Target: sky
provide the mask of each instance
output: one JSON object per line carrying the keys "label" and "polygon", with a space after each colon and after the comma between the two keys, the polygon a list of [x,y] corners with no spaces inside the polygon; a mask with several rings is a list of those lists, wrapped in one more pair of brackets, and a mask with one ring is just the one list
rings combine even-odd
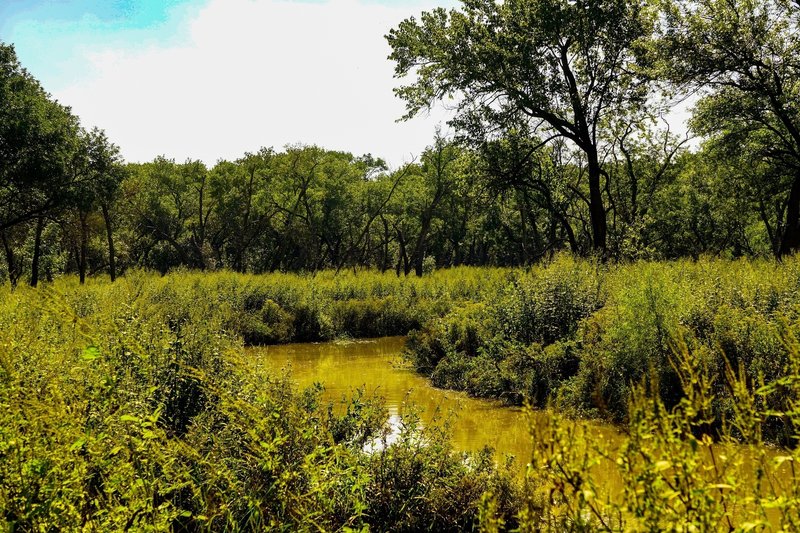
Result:
{"label": "sky", "polygon": [[455,6],[453,0],[0,0],[0,40],[14,44],[20,61],[57,100],[73,109],[86,128],[103,127],[128,161],[148,161],[161,154],[177,160],[200,159],[212,166],[218,159],[234,159],[263,146],[279,149],[288,144],[316,144],[326,148],[382,157],[395,167],[413,158],[432,142],[437,125],[444,127],[449,114],[444,105],[407,122],[397,122],[404,112],[404,105],[391,90],[403,82],[393,78],[393,63],[387,59],[390,49],[383,36],[401,20],[437,6]]}

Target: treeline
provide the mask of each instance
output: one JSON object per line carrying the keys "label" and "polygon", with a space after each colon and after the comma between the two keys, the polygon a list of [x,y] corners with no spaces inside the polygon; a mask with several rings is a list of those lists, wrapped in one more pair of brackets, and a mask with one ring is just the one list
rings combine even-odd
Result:
{"label": "treeline", "polygon": [[[453,139],[437,137],[415,161],[390,170],[382,159],[304,146],[259,150],[209,168],[200,161],[179,162],[161,157],[149,163],[127,164],[101,130],[85,131],[70,110],[54,101],[19,63],[11,46],[0,44],[0,226],[7,279],[32,283],[69,271],[87,275],[141,266],[165,272],[180,267],[203,270],[226,268],[242,272],[295,271],[371,267],[405,274],[454,265],[529,265],[562,250],[611,259],[786,255],[800,247],[800,72],[796,59],[800,46],[798,4],[783,0],[763,2],[705,0],[656,3],[630,0],[597,0],[575,3],[558,0],[521,0],[513,2],[465,2],[461,10],[436,10],[400,24],[388,37],[399,77],[416,71],[416,82],[397,90],[413,115],[447,94],[459,94]],[[672,95],[699,94],[691,129],[706,139],[699,150],[688,150],[688,137],[676,137],[660,118],[667,109],[659,97],[665,90]]]}

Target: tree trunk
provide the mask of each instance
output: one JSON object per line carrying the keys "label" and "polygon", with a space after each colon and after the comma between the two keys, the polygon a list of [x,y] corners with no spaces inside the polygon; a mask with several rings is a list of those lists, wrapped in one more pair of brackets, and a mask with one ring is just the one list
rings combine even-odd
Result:
{"label": "tree trunk", "polygon": [[111,281],[114,282],[116,278],[116,270],[115,249],[113,237],[113,229],[111,223],[110,215],[107,204],[103,203],[101,207],[107,234],[107,239],[109,255],[109,272]]}
{"label": "tree trunk", "polygon": [[31,268],[30,286],[35,287],[38,285],[39,277],[39,269],[41,250],[41,240],[44,224],[44,217],[38,216],[36,223],[35,232],[34,247]]}
{"label": "tree trunk", "polygon": [[13,249],[8,240],[5,230],[0,231],[0,238],[2,241],[7,263],[9,280],[12,286],[15,287],[19,276],[15,255]]}
{"label": "tree trunk", "polygon": [[381,220],[383,225],[384,231],[384,235],[382,247],[383,249],[383,258],[381,264],[381,273],[385,272],[389,266],[389,252],[390,232],[388,223],[385,218],[381,215]]}
{"label": "tree trunk", "polygon": [[524,199],[524,194],[521,190],[517,190],[517,205],[520,218],[521,235],[520,244],[520,249],[521,259],[520,263],[525,265],[529,264],[529,252],[527,244],[528,242],[527,213],[529,209],[527,203]]}
{"label": "tree trunk", "polygon": [[593,247],[594,251],[600,253],[605,259],[607,240],[607,222],[605,209],[603,203],[600,183],[601,179],[601,168],[597,156],[596,149],[587,153],[588,159],[589,185],[589,202],[590,220],[592,228]]}
{"label": "tree trunk", "polygon": [[238,244],[234,256],[233,265],[233,270],[240,273],[244,273],[244,269],[243,264],[244,266],[243,255],[243,246],[240,244]]}
{"label": "tree trunk", "polygon": [[554,213],[556,219],[560,222],[565,233],[572,253],[577,254],[579,249],[576,237],[573,229],[569,221],[565,215],[558,213]]}
{"label": "tree trunk", "polygon": [[88,238],[88,222],[87,224],[88,213],[81,212],[79,215],[80,221],[80,238],[79,261],[79,278],[80,284],[84,284],[86,276],[87,266]]}
{"label": "tree trunk", "polygon": [[792,185],[787,206],[785,227],[778,255],[779,258],[795,252],[800,248],[800,173],[798,173]]}
{"label": "tree trunk", "polygon": [[430,230],[432,219],[432,214],[426,211],[423,215],[420,232],[414,248],[412,257],[416,276],[421,277],[423,274],[423,266],[428,233]]}
{"label": "tree trunk", "polygon": [[[759,214],[765,226],[773,254],[777,256],[779,255],[780,247],[780,238],[776,231],[772,228],[763,198],[759,199]],[[780,220],[777,225],[780,229]]]}
{"label": "tree trunk", "polygon": [[409,259],[407,254],[406,245],[405,239],[401,231],[398,230],[397,233],[398,237],[399,249],[399,254],[397,266],[397,275],[399,276],[401,263],[402,264],[404,273],[406,276],[410,272],[410,268]]}

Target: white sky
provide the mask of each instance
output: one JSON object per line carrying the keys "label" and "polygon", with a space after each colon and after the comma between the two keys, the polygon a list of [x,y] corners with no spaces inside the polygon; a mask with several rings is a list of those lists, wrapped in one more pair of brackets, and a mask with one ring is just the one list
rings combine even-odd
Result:
{"label": "white sky", "polygon": [[86,72],[70,78],[63,87],[46,87],[62,103],[70,105],[85,125],[103,127],[129,161],[147,161],[161,154],[178,159],[198,158],[211,165],[219,159],[233,159],[266,145],[280,148],[289,143],[317,144],[326,148],[385,157],[393,167],[411,159],[432,142],[436,126],[446,121],[448,114],[443,108],[408,122],[395,122],[404,113],[404,105],[391,91],[400,81],[393,78],[393,63],[387,59],[390,49],[383,36],[400,21],[443,2],[407,3],[400,6],[361,3],[355,0],[331,0],[315,4],[274,0],[212,0],[198,10],[186,10],[174,31],[187,35],[179,42],[160,45],[151,41],[140,48],[134,43],[96,46],[86,52]]}

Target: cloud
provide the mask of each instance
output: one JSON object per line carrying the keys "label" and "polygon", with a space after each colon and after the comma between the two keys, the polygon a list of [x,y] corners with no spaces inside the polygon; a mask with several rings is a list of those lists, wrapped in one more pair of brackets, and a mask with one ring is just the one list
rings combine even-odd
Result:
{"label": "cloud", "polygon": [[219,158],[231,159],[263,146],[281,147],[289,143],[316,144],[359,154],[370,152],[397,165],[430,144],[436,125],[444,122],[449,114],[441,108],[409,122],[395,123],[405,110],[402,102],[393,95],[392,88],[400,83],[393,78],[393,64],[386,59],[390,50],[382,36],[403,19],[431,6],[416,4],[401,7],[348,0],[329,0],[318,4],[275,0],[212,0],[199,10],[188,12],[177,31],[188,35],[180,44],[159,45],[151,42],[138,49],[135,43],[95,48],[88,54],[89,68],[85,76],[51,92],[62,102],[71,106],[87,126],[101,126],[120,147],[129,161],[145,161],[161,154],[178,159],[199,158],[212,165]]}

